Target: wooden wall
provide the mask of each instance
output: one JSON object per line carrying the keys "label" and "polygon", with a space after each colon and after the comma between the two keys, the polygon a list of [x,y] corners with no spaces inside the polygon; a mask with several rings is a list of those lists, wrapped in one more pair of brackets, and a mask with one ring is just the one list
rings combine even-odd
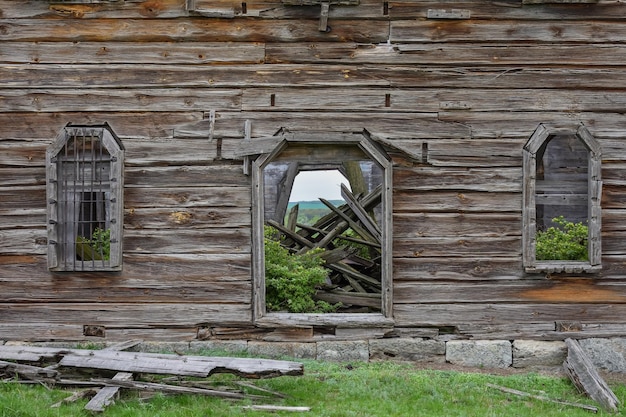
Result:
{"label": "wooden wall", "polygon": [[[394,316],[397,334],[432,334],[432,329],[446,329],[467,337],[563,338],[558,322],[574,323],[581,336],[626,334],[626,196],[626,118],[626,3],[606,0],[591,4],[522,4],[522,0],[473,1],[362,0],[359,6],[330,6],[329,32],[319,32],[319,7],[285,6],[279,0],[195,1],[191,12],[185,0],[137,0],[79,4],[39,0],[0,0],[0,339],[83,339],[84,325],[104,326],[109,340],[138,337],[181,341],[201,337],[266,337],[252,324],[251,213],[251,181],[234,155],[243,138],[245,120],[251,121],[252,138],[271,135],[279,129],[351,131],[366,129],[385,144],[394,158],[393,224]],[[603,268],[601,273],[571,277],[524,274],[521,262],[522,148],[539,123],[575,128],[583,122],[603,147]],[[118,274],[50,274],[46,268],[45,148],[66,124],[109,123],[126,146],[124,271]]]}

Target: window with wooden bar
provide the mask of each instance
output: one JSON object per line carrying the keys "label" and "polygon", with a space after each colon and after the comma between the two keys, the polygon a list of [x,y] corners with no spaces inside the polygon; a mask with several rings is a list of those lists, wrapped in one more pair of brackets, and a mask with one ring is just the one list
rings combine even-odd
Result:
{"label": "window with wooden bar", "polygon": [[47,175],[48,261],[49,269],[55,271],[113,271],[120,270],[122,265],[123,191],[123,179],[124,149],[121,142],[107,124],[94,126],[77,126],[67,125],[48,148],[46,153]]}
{"label": "window with wooden bar", "polygon": [[524,177],[523,258],[525,270],[529,272],[559,273],[594,272],[601,268],[601,156],[600,147],[587,128],[582,125],[576,130],[552,128],[542,124],[538,127],[524,147]]}

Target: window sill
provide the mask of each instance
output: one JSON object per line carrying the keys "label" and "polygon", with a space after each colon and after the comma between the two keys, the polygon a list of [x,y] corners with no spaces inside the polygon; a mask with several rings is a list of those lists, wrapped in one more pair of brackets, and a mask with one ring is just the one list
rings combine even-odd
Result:
{"label": "window sill", "polygon": [[256,320],[256,325],[260,327],[276,328],[300,326],[333,326],[345,328],[357,327],[362,328],[367,328],[388,327],[394,325],[394,320],[378,313],[347,314],[335,313],[322,313],[318,314],[312,313],[269,313]]}
{"label": "window sill", "polygon": [[553,261],[549,262],[538,262],[533,266],[528,266],[524,268],[527,273],[593,273],[598,272],[602,269],[601,265],[592,265],[587,262],[564,262]]}

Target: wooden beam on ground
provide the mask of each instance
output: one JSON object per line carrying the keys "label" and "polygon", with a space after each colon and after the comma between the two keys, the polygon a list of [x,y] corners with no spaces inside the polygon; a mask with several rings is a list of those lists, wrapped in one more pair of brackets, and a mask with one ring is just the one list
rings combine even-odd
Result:
{"label": "wooden beam on ground", "polygon": [[568,348],[568,354],[563,366],[566,373],[578,389],[600,404],[606,410],[610,412],[618,412],[619,401],[615,395],[603,379],[598,373],[591,361],[587,356],[577,341],[573,339],[566,339],[565,342]]}
{"label": "wooden beam on ground", "polygon": [[582,404],[567,402],[556,400],[543,396],[535,395],[525,392],[509,388],[487,383],[486,385],[491,388],[499,390],[503,392],[525,397],[531,398],[539,400],[567,406],[581,408],[585,410],[597,413],[598,409],[597,407]]}
{"label": "wooden beam on ground", "polygon": [[[84,408],[89,411],[96,412],[103,412],[107,406],[113,402],[119,391],[119,387],[108,386],[100,389],[94,397],[88,402]],[[137,345],[142,342],[139,340],[131,340],[111,345],[101,350],[108,351],[120,351],[128,349]],[[133,373],[119,372],[112,379],[126,381],[133,379]]]}
{"label": "wooden beam on ground", "polygon": [[[105,386],[99,390],[97,394],[85,405],[84,409],[93,412],[103,412],[107,406],[111,404],[116,395],[118,394],[120,387],[116,386]],[[132,381],[133,377],[133,373],[119,372],[113,376],[112,380],[119,381]]]}

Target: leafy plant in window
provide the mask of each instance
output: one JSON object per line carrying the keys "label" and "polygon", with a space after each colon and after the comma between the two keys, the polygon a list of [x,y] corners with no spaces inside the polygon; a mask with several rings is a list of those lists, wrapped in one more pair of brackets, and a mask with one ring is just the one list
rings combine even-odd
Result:
{"label": "leafy plant in window", "polygon": [[76,243],[78,256],[84,261],[97,260],[110,260],[110,229],[105,229],[97,228],[92,232],[92,236],[90,239],[83,236],[78,236]]}
{"label": "leafy plant in window", "polygon": [[274,231],[269,227],[265,227],[264,234],[265,261],[266,297],[266,308],[270,311],[288,311],[294,313],[326,313],[336,311],[339,305],[332,305],[327,302],[314,299],[317,287],[325,283],[328,273],[326,269],[322,266],[324,262],[320,255],[323,249],[315,249],[302,254],[292,254],[276,240]]}
{"label": "leafy plant in window", "polygon": [[588,261],[588,227],[581,222],[577,223],[569,222],[562,216],[551,219],[557,226],[550,227],[544,231],[537,231],[536,238],[536,260],[563,260],[584,261]]}

